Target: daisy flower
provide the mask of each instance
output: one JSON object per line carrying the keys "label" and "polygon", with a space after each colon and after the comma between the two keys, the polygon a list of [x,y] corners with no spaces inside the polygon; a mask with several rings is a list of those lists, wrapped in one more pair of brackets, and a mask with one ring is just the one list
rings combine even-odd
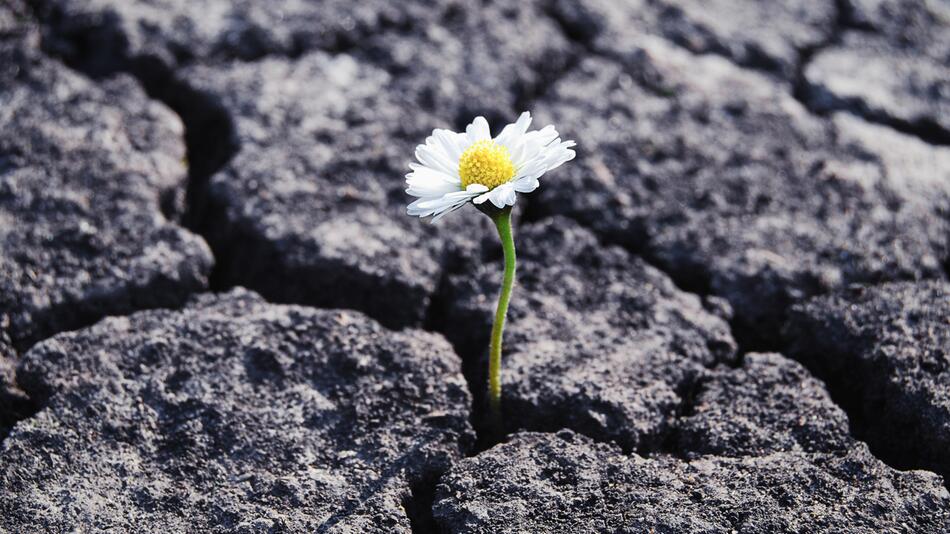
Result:
{"label": "daisy flower", "polygon": [[471,202],[477,205],[489,202],[499,209],[515,205],[517,193],[529,193],[539,187],[539,178],[545,173],[574,158],[574,141],[562,141],[554,127],[550,125],[538,130],[528,132],[532,119],[529,112],[523,112],[515,123],[509,124],[493,139],[485,117],[478,116],[460,133],[438,128],[414,152],[418,163],[409,164],[411,171],[406,176],[407,194],[419,198],[408,205],[408,215],[422,217],[433,216],[433,222]]}
{"label": "daisy flower", "polygon": [[529,112],[523,112],[515,123],[508,124],[497,137],[491,137],[488,123],[483,116],[476,117],[463,134],[437,128],[415,152],[418,162],[410,165],[411,171],[406,177],[407,193],[418,198],[408,206],[408,215],[422,217],[433,216],[433,222],[471,202],[492,219],[503,247],[504,273],[490,338],[488,369],[488,395],[492,430],[500,437],[504,430],[501,405],[501,365],[503,331],[514,284],[516,269],[516,257],[511,221],[511,209],[517,198],[517,193],[530,193],[539,187],[539,178],[545,173],[574,158],[574,141],[562,141],[554,127],[549,125],[539,130],[527,132],[532,120]]}

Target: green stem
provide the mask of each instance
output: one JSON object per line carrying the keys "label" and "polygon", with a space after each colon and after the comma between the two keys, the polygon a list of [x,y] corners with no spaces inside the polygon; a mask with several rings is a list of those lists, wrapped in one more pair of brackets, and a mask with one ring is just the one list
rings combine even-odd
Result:
{"label": "green stem", "polygon": [[503,332],[515,277],[516,265],[516,256],[511,224],[511,208],[508,207],[493,215],[492,219],[496,226],[503,248],[505,265],[504,276],[491,334],[489,369],[489,403],[495,429],[500,435],[503,431],[501,409],[501,361]]}

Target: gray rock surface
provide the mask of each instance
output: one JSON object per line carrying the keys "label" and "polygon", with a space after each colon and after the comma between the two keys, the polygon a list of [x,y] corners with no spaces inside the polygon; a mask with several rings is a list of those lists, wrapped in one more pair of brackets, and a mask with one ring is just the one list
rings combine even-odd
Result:
{"label": "gray rock surface", "polygon": [[[187,0],[78,0],[39,0],[37,12],[51,25],[48,39],[57,53],[82,64],[83,70],[105,72],[113,70],[116,65],[135,57],[151,57],[170,68],[190,61],[238,59],[253,60],[266,55],[289,55],[313,48],[337,49],[352,46],[382,27],[406,27],[421,18],[436,17],[450,2],[429,6],[422,2],[404,2],[397,5],[377,0],[356,3],[345,0],[281,0],[264,4],[250,0],[215,0],[198,4]],[[88,50],[76,45],[76,38],[91,41]]]}
{"label": "gray rock surface", "polygon": [[432,16],[418,19],[412,32],[377,32],[366,41],[364,50],[352,52],[389,72],[393,77],[391,89],[414,99],[412,108],[431,110],[460,129],[478,114],[486,115],[493,125],[514,121],[521,112],[530,109],[532,101],[547,90],[547,86],[574,62],[579,51],[577,46],[572,45],[549,13],[548,0],[526,0],[518,2],[445,2],[449,7],[438,17]]}
{"label": "gray rock surface", "polygon": [[946,453],[950,448],[950,285],[943,282],[913,284],[904,283],[858,288],[835,295],[817,298],[795,308],[790,315],[786,336],[791,346],[790,354],[804,363],[831,386],[853,416],[860,436],[871,444],[873,449],[897,466],[933,469],[950,479],[950,459]]}
{"label": "gray rock surface", "polygon": [[950,54],[950,4],[936,0],[849,0],[847,16],[849,25],[854,29],[845,32],[839,42],[822,50],[809,62],[804,71],[806,98],[811,106],[820,110],[846,109],[863,115],[872,120],[911,129],[928,138],[950,145],[950,76],[947,71]]}
{"label": "gray rock surface", "polygon": [[6,334],[0,329],[0,441],[2,441],[15,423],[28,415],[32,412],[32,405],[25,393],[17,387],[15,379],[15,368],[18,358]]}
{"label": "gray rock surface", "polygon": [[[199,7],[188,2],[49,2],[39,12],[48,26],[45,45],[82,70],[95,74],[127,69],[144,78],[182,114],[189,126],[190,150],[203,161],[195,161],[193,213],[208,223],[201,227],[215,251],[221,284],[250,286],[272,300],[361,309],[391,326],[421,325],[449,254],[447,246],[470,248],[475,234],[490,225],[476,213],[460,214],[437,230],[405,216],[404,176],[414,148],[436,127],[462,127],[476,114],[486,114],[497,127],[516,118],[523,103],[568,64],[571,49],[556,23],[533,2],[477,6],[463,2],[405,4],[284,1],[264,8],[247,2],[213,2]],[[214,172],[220,152],[229,152],[204,195],[202,172]],[[83,46],[104,40],[118,42],[116,46]],[[208,18],[208,10],[228,14],[224,19]],[[176,66],[181,67],[171,75],[154,74]],[[227,139],[224,149],[209,139]],[[226,61],[232,58],[254,59],[250,63]],[[325,23],[323,13],[337,14]],[[252,53],[239,47],[258,46]],[[319,24],[309,24],[319,14]]]}
{"label": "gray rock surface", "polygon": [[[950,53],[950,11],[938,0],[528,0],[524,2],[288,0],[7,0],[0,3],[0,532],[354,532],[729,532],[950,532],[950,496],[938,475],[889,468],[926,468],[950,476],[947,282],[950,259],[950,146],[946,66]],[[498,241],[486,218],[468,208],[434,227],[405,215],[404,175],[414,147],[436,127],[460,128],[480,113],[498,127],[525,109],[579,143],[577,160],[553,174],[516,209],[520,270],[505,344],[504,385],[508,429],[558,433],[521,435],[465,460],[461,456],[494,439],[487,431],[476,445],[469,420],[482,426],[487,340],[501,271]],[[196,296],[211,287],[242,285],[258,291]],[[447,333],[462,362],[439,335],[384,327],[422,327]],[[784,341],[778,331],[795,305]],[[315,310],[278,302],[360,311]]]}
{"label": "gray rock surface", "polygon": [[887,143],[874,140],[881,128],[848,118],[830,122],[810,114],[780,85],[714,56],[694,56],[656,38],[641,36],[632,41],[626,65],[588,58],[552,88],[540,114],[542,121],[556,122],[566,136],[585,140],[576,160],[559,175],[547,180],[532,208],[538,214],[566,214],[584,223],[606,239],[643,252],[688,289],[727,298],[734,310],[737,332],[752,346],[768,346],[769,337],[780,328],[786,306],[805,297],[856,282],[944,276],[940,265],[950,254],[947,238],[950,191],[950,151],[888,130]]}
{"label": "gray rock surface", "polygon": [[709,455],[734,457],[767,455],[776,452],[837,452],[853,446],[853,441],[849,434],[847,416],[831,399],[822,383],[811,376],[801,365],[778,354],[763,354],[751,353],[745,355],[739,368],[721,367],[710,371],[701,377],[693,387],[686,406],[675,423],[676,428],[669,450],[678,455],[690,457]]}
{"label": "gray rock surface", "polygon": [[404,175],[414,149],[441,122],[423,111],[407,117],[403,111],[407,104],[386,88],[392,78],[385,72],[348,56],[315,52],[294,60],[275,58],[227,67],[193,67],[185,74],[190,83],[232,115],[238,150],[232,160],[210,180],[208,188],[208,237],[219,258],[223,282],[249,285],[271,299],[362,310],[394,327],[421,323],[441,275],[446,246],[453,236],[469,242],[472,235],[489,235],[489,221],[474,209],[462,210],[437,227],[405,215]]}
{"label": "gray rock surface", "polygon": [[0,41],[0,63],[5,74],[0,82],[0,308],[0,323],[20,350],[53,333],[90,323],[106,314],[125,313],[139,308],[176,305],[188,294],[204,288],[213,258],[203,240],[168,221],[161,208],[171,215],[179,208],[185,173],[181,123],[168,109],[148,99],[132,79],[122,77],[97,85],[37,53],[30,37]]}
{"label": "gray rock surface", "polygon": [[702,533],[851,533],[908,532],[936,534],[950,530],[950,496],[936,475],[926,472],[900,472],[883,465],[862,444],[840,454],[815,454],[786,452],[751,458],[704,457],[687,462],[667,457],[645,459],[636,455],[623,455],[618,449],[563,430],[557,434],[520,434],[482,454],[459,462],[440,482],[433,510],[437,523],[447,533],[513,533],[528,532],[567,533],[637,532]]}
{"label": "gray rock surface", "polygon": [[[554,430],[567,426],[601,439],[615,440],[625,448],[647,451],[661,448],[692,384],[709,367],[733,360],[735,347],[725,321],[704,310],[698,297],[679,291],[665,275],[616,247],[602,247],[592,234],[568,219],[557,217],[520,229],[519,274],[506,332],[503,380],[504,408],[511,429]],[[448,278],[445,332],[469,363],[469,375],[477,396],[484,386],[490,324],[502,271],[498,257],[472,263],[468,269]]]}
{"label": "gray rock surface", "polygon": [[295,57],[313,50],[352,53],[394,75],[392,89],[406,95],[414,107],[440,111],[450,121],[466,122],[479,113],[512,119],[520,113],[519,102],[530,97],[569,63],[572,51],[554,19],[547,16],[543,0],[510,3],[475,3],[456,0],[388,2],[384,0],[353,2],[346,0],[281,0],[264,4],[250,0],[215,0],[199,4],[186,0],[40,0],[38,12],[48,27],[44,45],[86,73],[102,74],[131,69],[149,77],[155,69],[167,70],[192,64],[223,64],[235,59],[251,61],[270,56]]}
{"label": "gray rock surface", "polygon": [[837,15],[834,1],[730,0],[641,0],[622,2],[606,0],[558,0],[552,10],[574,37],[588,42],[599,52],[623,57],[630,51],[625,45],[630,32],[645,31],[663,36],[696,53],[712,53],[724,56],[742,66],[763,70],[788,81],[793,80],[803,51],[819,46],[833,37]]}
{"label": "gray rock surface", "polygon": [[770,71],[786,79],[793,79],[803,51],[816,47],[831,38],[835,29],[837,12],[834,1],[784,0],[744,0],[740,1],[726,0],[705,1],[701,0],[666,0],[669,6],[663,15],[661,29],[663,35],[694,52],[701,53],[709,52],[721,54],[743,66]]}
{"label": "gray rock surface", "polygon": [[[509,429],[552,430],[567,427],[598,439],[615,441],[626,450],[672,452],[679,455],[715,454],[725,456],[759,455],[780,451],[833,452],[851,445],[846,415],[829,398],[823,384],[812,378],[802,366],[777,354],[747,354],[741,363],[735,361],[735,346],[724,320],[707,310],[695,296],[677,290],[664,275],[616,247],[602,247],[590,233],[568,219],[557,217],[520,228],[519,274],[506,331],[502,386]],[[484,395],[488,339],[500,275],[497,257],[489,256],[448,277],[444,330],[467,362],[467,370],[476,398]]]}
{"label": "gray rock surface", "polygon": [[36,38],[35,23],[30,15],[30,10],[22,0],[6,0],[0,7],[0,40],[7,42],[16,38],[22,38],[24,35],[33,33],[33,38]]}
{"label": "gray rock surface", "polygon": [[207,532],[411,532],[406,510],[412,503],[411,486],[444,469],[463,452],[472,438],[467,420],[469,399],[455,354],[441,336],[420,331],[390,332],[359,313],[267,304],[254,294],[238,289],[226,294],[197,297],[179,311],[147,311],[103,321],[90,328],[57,336],[38,344],[22,358],[17,377],[43,408],[36,416],[20,423],[0,447],[0,529],[10,532],[65,532],[79,525],[85,530]]}

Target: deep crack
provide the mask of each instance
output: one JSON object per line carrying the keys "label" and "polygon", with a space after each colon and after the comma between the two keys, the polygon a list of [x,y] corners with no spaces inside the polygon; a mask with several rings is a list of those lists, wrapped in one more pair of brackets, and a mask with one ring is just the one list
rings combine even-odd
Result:
{"label": "deep crack", "polygon": [[[950,146],[950,131],[945,130],[938,122],[930,118],[921,118],[914,121],[910,121],[891,116],[885,112],[872,110],[862,97],[841,97],[832,94],[822,87],[814,85],[807,79],[806,70],[815,57],[828,48],[841,44],[846,32],[855,32],[876,33],[874,28],[855,19],[852,6],[849,0],[835,0],[837,15],[834,29],[829,38],[815,45],[800,50],[793,83],[793,97],[811,112],[824,117],[835,112],[845,112],[854,114],[869,122],[885,126],[907,135],[915,137],[931,145],[942,146]],[[820,106],[815,104],[818,99],[829,104]]]}
{"label": "deep crack", "polygon": [[[691,373],[675,388],[680,399],[670,425],[655,434],[644,435],[635,447],[597,435],[563,414],[547,417],[537,414],[532,416],[530,423],[517,426],[507,426],[501,436],[492,428],[487,405],[487,361],[490,327],[467,328],[463,339],[456,336],[457,330],[450,328],[447,321],[452,305],[448,288],[451,276],[464,274],[469,266],[462,257],[447,260],[445,271],[427,314],[426,329],[442,333],[450,342],[462,361],[463,373],[473,399],[471,422],[476,431],[477,440],[470,456],[476,455],[508,439],[513,434],[520,431],[555,433],[560,430],[567,429],[598,442],[609,443],[620,448],[625,454],[635,453],[645,456],[660,454],[682,455],[673,444],[677,421],[692,410],[702,382],[709,380],[701,373]],[[511,413],[530,413],[534,410],[530,402],[520,402],[509,397],[503,399],[504,411]],[[481,251],[480,261],[486,263],[501,263],[501,247],[493,245]],[[731,368],[741,367],[743,353],[737,355],[736,359],[717,361],[709,366],[724,365]],[[704,309],[717,316],[721,312],[707,309],[714,306],[708,302],[711,295],[697,295],[703,303]],[[631,254],[660,271],[665,272],[642,256],[628,250]],[[506,352],[515,347],[510,341],[506,341]],[[548,219],[547,215],[541,215],[538,220]],[[605,247],[614,245],[601,241]]]}
{"label": "deep crack", "polygon": [[[6,364],[13,364],[19,360],[19,356],[13,351],[5,355],[3,347],[3,333],[0,331],[0,445],[18,422],[33,417],[40,409],[40,405],[16,384],[15,373],[10,373],[14,376],[4,376],[3,359],[6,359]],[[3,383],[6,378],[7,382]]]}
{"label": "deep crack", "polygon": [[[149,97],[162,102],[179,115],[185,127],[185,141],[188,163],[187,192],[176,186],[159,191],[156,208],[170,221],[181,222],[188,228],[195,228],[200,219],[202,194],[206,180],[232,156],[235,149],[228,116],[209,97],[191,89],[157,59],[146,57],[127,58],[124,54],[128,44],[114,17],[106,16],[94,26],[79,24],[69,26],[72,32],[60,33],[65,15],[43,0],[34,0],[28,3],[33,12],[31,23],[36,23],[43,31],[40,46],[44,54],[61,61],[67,67],[96,81],[101,81],[117,74],[128,73],[137,79]],[[100,291],[85,297],[79,302],[65,301],[50,305],[34,315],[33,322],[39,324],[51,322],[53,317],[66,326],[47,336],[11,340],[15,348],[23,354],[36,343],[61,331],[78,329],[91,326],[107,315],[115,315],[125,309],[127,313],[156,308],[178,308],[196,291],[187,289],[175,302],[169,302],[167,296],[182,291],[175,281],[162,277],[154,277],[147,285],[130,289],[121,287],[114,291]]]}
{"label": "deep crack", "polygon": [[433,515],[433,510],[436,488],[441,478],[444,473],[432,473],[421,479],[410,484],[410,497],[402,504],[410,521],[411,530],[413,534],[437,534],[439,530]]}
{"label": "deep crack", "polygon": [[[55,48],[46,51],[65,60],[72,67],[98,79],[121,71],[131,73],[141,82],[150,96],[166,104],[180,116],[184,124],[189,167],[188,183],[183,221],[187,227],[206,237],[212,224],[207,196],[208,179],[226,166],[239,149],[231,116],[212,96],[195,90],[155,59],[116,57],[102,63],[100,50],[126,50],[127,44],[118,28],[107,26],[100,31],[64,37],[76,46],[69,54]],[[489,439],[485,427],[483,353],[487,351],[488,332],[484,332],[485,346],[455,346],[456,352],[462,357],[464,374],[473,397],[472,422],[478,432],[478,443],[473,454],[497,444],[499,439]],[[842,32],[854,26],[847,11],[849,4],[846,0],[838,0],[838,23],[828,40],[801,50],[793,85],[794,97],[815,113],[808,96],[811,89],[805,75],[806,68],[818,53],[840,41]],[[560,78],[572,72],[583,57],[596,54],[589,47],[589,36],[567,26],[558,16],[552,16],[575,45],[585,51],[571,55],[564,69],[537,87],[517,94],[517,108],[530,110]],[[431,507],[438,475],[431,480],[419,481],[412,486],[412,498],[405,503],[414,532],[435,532],[435,524],[431,514]],[[681,290],[695,294],[704,300],[712,294],[707,271],[686,269],[670,272],[641,248],[626,246],[628,250],[668,275]],[[865,119],[879,123],[937,145],[950,145],[950,134],[931,121],[911,123],[863,114]],[[732,337],[739,343],[739,357],[750,351],[780,351],[787,348],[777,332],[764,332],[767,338],[775,340],[775,345],[766,346],[755,340],[763,334],[734,319],[729,322]],[[459,271],[447,259],[437,291],[432,295],[424,326],[428,330],[446,333],[442,310],[449,306],[444,286],[449,275]],[[704,381],[697,378],[685,386],[676,420],[690,414]],[[852,420],[852,434],[860,439],[863,433],[854,419],[854,402],[843,393],[841,387],[828,384],[833,400],[844,409]],[[211,289],[224,289],[228,286],[219,269],[229,264],[229,251],[219,247],[215,250],[216,270],[212,276]],[[523,222],[536,222],[548,218],[533,198],[524,205]],[[27,400],[2,413],[35,413],[39,406]],[[677,453],[669,442],[671,434],[661,438],[666,445],[656,450],[635,451],[642,454]],[[525,430],[557,432],[562,426],[540,422]],[[175,199],[162,197],[162,213],[175,214]],[[891,459],[881,458],[891,465],[909,467]],[[354,45],[341,43],[340,50]],[[945,266],[950,275],[950,258]],[[230,245],[242,240],[231,238]],[[0,407],[7,400],[0,397]],[[84,325],[95,322],[91,317]]]}

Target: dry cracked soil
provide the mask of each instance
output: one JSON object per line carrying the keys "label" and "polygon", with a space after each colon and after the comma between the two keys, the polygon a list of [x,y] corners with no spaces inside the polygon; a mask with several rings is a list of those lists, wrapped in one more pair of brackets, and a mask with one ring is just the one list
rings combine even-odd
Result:
{"label": "dry cracked soil", "polygon": [[[641,533],[946,533],[950,531],[950,8],[943,0],[406,0],[3,0],[0,4],[0,533]],[[519,276],[506,334],[504,436],[489,429],[485,405],[486,351],[502,253],[487,218],[468,208],[434,225],[406,216],[403,178],[415,147],[434,127],[461,128],[477,113],[503,124],[525,109],[578,143],[577,160],[546,176],[540,189],[517,204]]]}

